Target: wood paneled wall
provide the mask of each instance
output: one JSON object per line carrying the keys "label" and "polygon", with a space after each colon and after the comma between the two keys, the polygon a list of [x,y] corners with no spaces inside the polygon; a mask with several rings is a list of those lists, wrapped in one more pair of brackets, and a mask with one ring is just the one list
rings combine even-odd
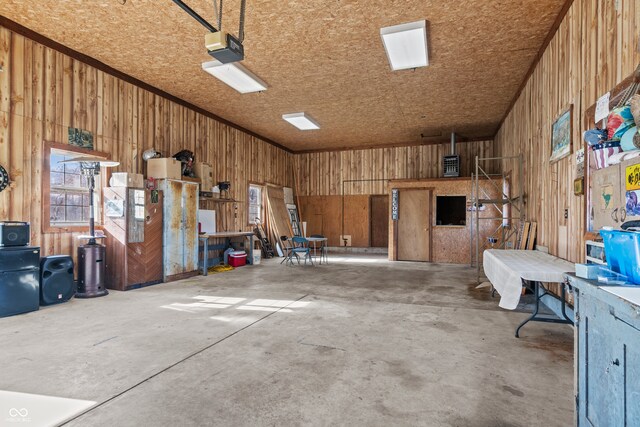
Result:
{"label": "wood paneled wall", "polygon": [[[581,135],[585,129],[584,112],[601,96],[633,72],[640,61],[638,50],[640,31],[640,3],[636,0],[575,0],[536,68],[496,136],[496,152],[500,155],[515,155],[523,153],[525,161],[525,192],[527,196],[527,219],[538,222],[538,243],[550,248],[551,253],[573,261],[582,261],[584,257],[583,237],[586,217],[583,196],[573,195],[573,181],[576,177],[575,166],[575,151],[582,147]],[[569,104],[573,104],[573,154],[553,164],[549,162],[552,123]],[[564,210],[568,208],[568,219],[564,218]]]}
{"label": "wood paneled wall", "polygon": [[[120,79],[8,30],[0,26],[0,65],[4,68],[0,75],[0,164],[7,168],[16,184],[15,188],[0,193],[0,220],[22,220],[31,222],[32,244],[41,246],[43,255],[74,253],[76,235],[71,233],[41,234],[42,140],[66,142],[68,126],[86,129],[94,134],[95,149],[108,153],[121,164],[115,171],[145,173],[142,151],[154,147],[168,157],[185,148],[195,152],[197,160],[212,163],[215,180],[227,180],[232,182],[231,197],[247,202],[248,181],[292,186],[293,155],[264,141]],[[239,203],[237,217],[231,204],[227,204],[221,213],[227,216],[229,228],[248,230],[246,203]]]}
{"label": "wood paneled wall", "polygon": [[[342,183],[345,182],[344,194],[350,195],[367,194],[387,194],[387,179],[421,179],[442,177],[443,171],[442,158],[450,153],[450,144],[438,144],[436,145],[427,145],[356,150],[306,153],[295,155],[296,176],[300,184],[298,190],[301,196],[342,195]],[[470,176],[475,167],[475,156],[486,157],[494,157],[493,141],[456,143],[456,152],[461,158],[461,176]],[[495,163],[484,165],[489,171],[499,169],[499,165]],[[352,180],[378,180],[365,182],[346,182]]]}

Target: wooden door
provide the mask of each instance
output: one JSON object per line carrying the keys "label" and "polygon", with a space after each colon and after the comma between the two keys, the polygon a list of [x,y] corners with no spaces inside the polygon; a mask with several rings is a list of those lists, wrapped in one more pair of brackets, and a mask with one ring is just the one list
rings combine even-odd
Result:
{"label": "wooden door", "polygon": [[370,209],[370,234],[371,238],[370,245],[372,247],[388,247],[389,225],[388,215],[389,215],[389,195],[372,195],[370,199],[371,206]]}
{"label": "wooden door", "polygon": [[153,196],[152,191],[147,190],[145,196],[145,208],[146,212],[145,225],[145,234],[144,251],[142,254],[144,260],[145,268],[144,283],[162,282],[162,269],[163,265],[162,258],[162,237],[163,203],[163,191],[157,191],[157,197]]}
{"label": "wooden door", "polygon": [[396,235],[397,241],[398,260],[411,261],[430,261],[431,233],[431,190],[423,189],[401,189],[399,192],[399,203],[398,212],[397,231]]}

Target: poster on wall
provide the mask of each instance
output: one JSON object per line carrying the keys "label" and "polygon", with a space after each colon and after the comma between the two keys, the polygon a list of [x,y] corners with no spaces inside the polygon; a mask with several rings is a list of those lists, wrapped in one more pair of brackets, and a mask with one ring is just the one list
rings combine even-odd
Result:
{"label": "poster on wall", "polygon": [[635,165],[627,166],[625,171],[626,183],[626,190],[640,190],[640,163]]}
{"label": "poster on wall", "polygon": [[639,204],[640,196],[640,190],[626,191],[626,212],[627,216],[640,216],[640,202]]}
{"label": "poster on wall", "polygon": [[609,107],[610,99],[610,92],[609,92],[600,97],[597,102],[596,106],[595,115],[595,119],[594,117],[596,123],[608,117],[610,111]]}
{"label": "poster on wall", "polygon": [[556,119],[552,126],[551,139],[551,155],[550,162],[554,162],[563,158],[570,154],[572,149],[572,104]]}

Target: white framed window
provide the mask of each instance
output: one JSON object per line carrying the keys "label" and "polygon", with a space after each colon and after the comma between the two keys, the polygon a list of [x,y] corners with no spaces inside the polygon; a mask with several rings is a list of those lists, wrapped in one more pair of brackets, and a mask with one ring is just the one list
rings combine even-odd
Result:
{"label": "white framed window", "polygon": [[255,224],[256,219],[261,223],[265,222],[264,221],[263,191],[264,187],[256,184],[249,184],[248,195],[248,218],[249,224]]}
{"label": "white framed window", "polygon": [[[82,174],[79,163],[61,163],[62,161],[81,156],[91,156],[107,158],[106,154],[90,150],[83,149],[66,144],[45,142],[42,195],[43,199],[43,232],[70,231],[85,231],[89,223],[89,198],[88,177]],[[95,177],[94,204],[94,217],[97,225],[101,223],[101,198],[102,186],[105,170]]]}

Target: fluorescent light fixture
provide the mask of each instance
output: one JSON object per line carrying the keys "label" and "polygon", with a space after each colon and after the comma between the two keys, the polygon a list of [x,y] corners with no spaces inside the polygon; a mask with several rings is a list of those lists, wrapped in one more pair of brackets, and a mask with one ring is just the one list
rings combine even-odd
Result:
{"label": "fluorescent light fixture", "polygon": [[261,80],[243,66],[237,62],[224,64],[216,60],[202,63],[202,69],[242,94],[247,93],[263,91],[267,90],[267,84]]}
{"label": "fluorescent light fixture", "polygon": [[320,129],[319,124],[313,119],[309,116],[303,112],[298,113],[284,114],[283,113],[282,118],[294,126],[301,130],[313,130]]}
{"label": "fluorescent light fixture", "polygon": [[389,62],[392,69],[394,71],[428,66],[427,40],[426,33],[426,21],[420,21],[381,28],[380,33]]}

